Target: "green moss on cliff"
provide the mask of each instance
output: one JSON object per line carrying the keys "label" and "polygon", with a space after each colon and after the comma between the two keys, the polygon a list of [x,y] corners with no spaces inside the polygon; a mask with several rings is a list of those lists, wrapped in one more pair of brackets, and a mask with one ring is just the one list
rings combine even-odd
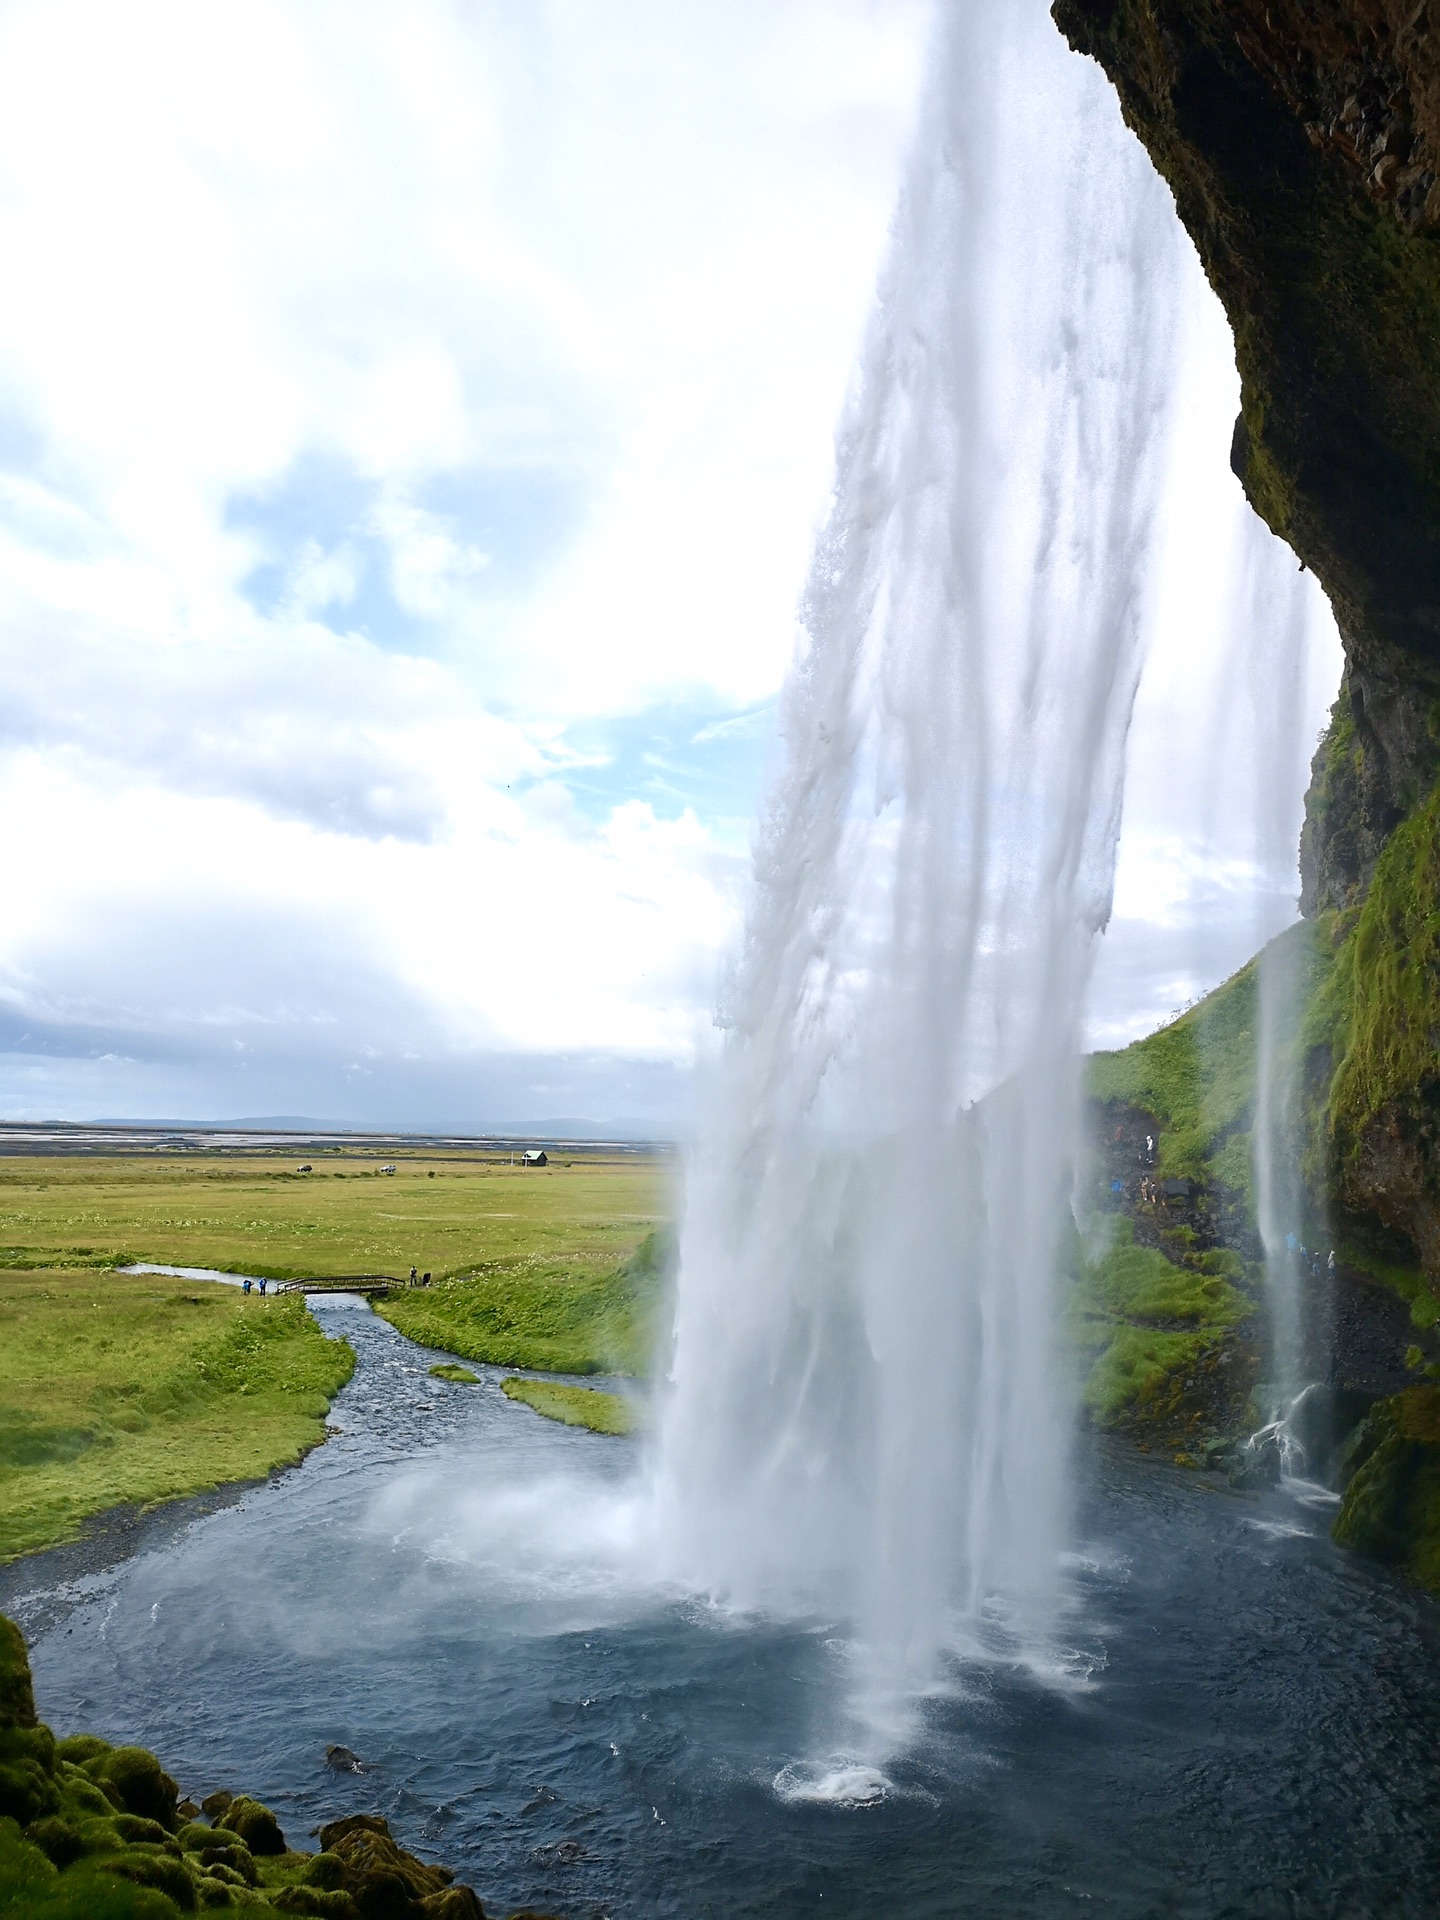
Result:
{"label": "green moss on cliff", "polygon": [[[1253,1171],[1250,1138],[1257,1092],[1257,1033],[1260,967],[1264,956],[1259,956],[1169,1026],[1121,1051],[1092,1056],[1087,1086],[1095,1099],[1137,1107],[1160,1122],[1159,1173],[1228,1188],[1252,1205]],[[1317,1048],[1328,1048],[1337,1014],[1330,981],[1335,962],[1329,922],[1301,923],[1285,932],[1266,951],[1284,976],[1296,1012],[1284,1040],[1283,1069],[1303,1078],[1305,1065]]]}
{"label": "green moss on cliff", "polygon": [[1083,1402],[1098,1426],[1142,1433],[1178,1426],[1177,1436],[1206,1417],[1195,1395],[1197,1374],[1211,1369],[1255,1307],[1233,1283],[1244,1263],[1224,1251],[1172,1259],[1156,1247],[1137,1244],[1129,1217],[1104,1215],[1095,1222],[1095,1239],[1077,1267],[1069,1307],[1069,1335],[1085,1369]]}
{"label": "green moss on cliff", "polygon": [[1431,1589],[1440,1589],[1440,1386],[1419,1386],[1375,1406],[1352,1446],[1353,1471],[1333,1535],[1343,1545],[1400,1567],[1408,1576]]}
{"label": "green moss on cliff", "polygon": [[1346,947],[1342,986],[1348,988],[1348,1043],[1335,1075],[1329,1106],[1341,1152],[1361,1135],[1370,1121],[1398,1102],[1424,1102],[1440,1081],[1440,793],[1440,788],[1395,832],[1379,861],[1370,890]]}

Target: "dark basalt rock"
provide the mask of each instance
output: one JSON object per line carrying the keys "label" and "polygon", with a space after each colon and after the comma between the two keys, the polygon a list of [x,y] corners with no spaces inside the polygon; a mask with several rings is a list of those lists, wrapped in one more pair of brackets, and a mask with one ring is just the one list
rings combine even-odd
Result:
{"label": "dark basalt rock", "polygon": [[1319,577],[1334,606],[1347,656],[1344,708],[1318,762],[1305,843],[1305,894],[1309,909],[1348,905],[1363,891],[1385,838],[1440,772],[1431,712],[1440,689],[1440,152],[1440,11],[1397,0],[1055,0],[1054,17],[1075,48],[1097,58],[1116,87],[1125,116],[1164,176],[1234,329],[1243,400],[1231,460],[1255,509]]}

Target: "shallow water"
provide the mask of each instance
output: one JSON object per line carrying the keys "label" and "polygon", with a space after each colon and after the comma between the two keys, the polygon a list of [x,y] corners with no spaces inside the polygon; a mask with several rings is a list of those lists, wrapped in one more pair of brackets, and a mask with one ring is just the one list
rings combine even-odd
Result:
{"label": "shallow water", "polygon": [[[431,1380],[425,1353],[353,1301],[327,1299],[315,1311],[353,1337],[362,1362],[332,1415],[341,1432],[297,1469],[122,1564],[57,1592],[46,1559],[7,1579],[8,1606],[39,1634],[33,1658],[43,1713],[61,1732],[84,1728],[154,1746],[192,1792],[243,1786],[271,1801],[294,1839],[344,1810],[382,1810],[406,1843],[457,1868],[499,1913],[527,1903],[568,1916],[645,1915],[1433,1915],[1440,1907],[1440,1609],[1329,1543],[1330,1504],[1299,1489],[1248,1497],[1118,1451],[1090,1463],[1070,1615],[1045,1673],[979,1651],[924,1705],[914,1746],[879,1772],[845,1749],[846,1641],[837,1623],[729,1619],[644,1580],[644,1509],[627,1495],[633,1445],[549,1424],[503,1399],[493,1371],[478,1388]],[[351,1746],[375,1771],[337,1777],[322,1762],[327,1742]]]}
{"label": "shallow water", "polygon": [[[139,1262],[117,1269],[123,1273],[140,1275],[149,1274],[217,1282],[242,1286],[248,1278],[254,1286],[259,1286],[259,1277],[236,1272],[224,1271],[210,1268],[172,1265],[144,1262]],[[266,1284],[277,1284],[272,1281]]]}

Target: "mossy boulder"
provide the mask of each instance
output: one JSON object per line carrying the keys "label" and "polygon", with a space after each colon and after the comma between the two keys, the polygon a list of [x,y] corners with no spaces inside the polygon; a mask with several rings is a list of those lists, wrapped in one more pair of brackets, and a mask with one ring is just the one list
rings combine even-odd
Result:
{"label": "mossy boulder", "polygon": [[217,1827],[237,1835],[253,1856],[279,1856],[288,1850],[275,1814],[259,1802],[246,1795],[231,1801],[217,1823]]}
{"label": "mossy boulder", "polygon": [[36,1717],[28,1658],[18,1628],[0,1616],[0,1657],[4,1660],[3,1722],[0,1726],[0,1914],[22,1920],[176,1920],[179,1915],[237,1908],[254,1915],[287,1913],[347,1920],[485,1920],[479,1901],[444,1869],[428,1865],[398,1846],[382,1818],[356,1815],[324,1828],[322,1854],[290,1853],[274,1814],[257,1799],[221,1793],[204,1804],[219,1817],[214,1827],[195,1819],[189,1802],[181,1815],[175,1783],[155,1755],[142,1748],[75,1735],[59,1743]]}
{"label": "mossy boulder", "polygon": [[343,1888],[345,1868],[344,1862],[340,1855],[324,1850],[312,1857],[305,1868],[304,1879],[306,1884],[317,1889],[333,1891]]}
{"label": "mossy boulder", "polygon": [[85,1769],[124,1812],[154,1823],[167,1837],[177,1829],[178,1786],[153,1754],[137,1746],[120,1746],[108,1750],[85,1765]]}
{"label": "mossy boulder", "polygon": [[60,1810],[61,1798],[55,1775],[55,1750],[53,1738],[44,1726],[0,1728],[0,1817],[8,1817],[24,1828],[35,1820]]}
{"label": "mossy boulder", "polygon": [[334,1920],[368,1920],[349,1893],[320,1889],[305,1885],[291,1885],[272,1895],[272,1905],[282,1913],[323,1917],[332,1916]]}
{"label": "mossy boulder", "polygon": [[126,1847],[123,1851],[107,1857],[98,1863],[104,1870],[138,1886],[160,1892],[182,1913],[194,1913],[200,1904],[195,1876],[183,1861],[161,1850],[142,1845]]}
{"label": "mossy boulder", "polygon": [[1348,1453],[1349,1481],[1333,1535],[1342,1544],[1396,1566],[1419,1583],[1440,1591],[1440,1386],[1426,1384],[1375,1405],[1358,1431]]}
{"label": "mossy boulder", "polygon": [[37,1724],[32,1682],[24,1639],[18,1627],[7,1618],[0,1616],[0,1728],[32,1728]]}
{"label": "mossy boulder", "polygon": [[341,1886],[366,1920],[483,1920],[483,1911],[471,1890],[452,1887],[453,1875],[442,1868],[427,1865],[397,1845],[384,1818],[358,1814],[324,1826],[319,1835],[324,1855],[332,1856],[340,1862]]}
{"label": "mossy boulder", "polygon": [[38,1846],[55,1867],[65,1867],[79,1858],[85,1852],[85,1844],[80,1832],[68,1821],[56,1815],[43,1817],[31,1823],[25,1830],[25,1838],[33,1845]]}

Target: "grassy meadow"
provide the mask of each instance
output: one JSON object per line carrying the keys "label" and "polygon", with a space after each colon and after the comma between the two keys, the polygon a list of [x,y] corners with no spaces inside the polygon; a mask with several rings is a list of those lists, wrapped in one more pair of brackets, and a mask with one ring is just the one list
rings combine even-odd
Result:
{"label": "grassy meadow", "polygon": [[0,1561],[71,1536],[87,1516],[124,1502],[143,1505],[249,1478],[296,1460],[322,1439],[329,1401],[353,1371],[354,1357],[346,1343],[327,1340],[299,1298],[249,1301],[234,1287],[85,1269],[16,1270],[0,1271]]}
{"label": "grassy meadow", "polygon": [[0,1266],[116,1266],[142,1260],[263,1275],[275,1279],[431,1271],[437,1281],[460,1274],[500,1272],[573,1277],[601,1275],[625,1261],[665,1210],[664,1174],[651,1158],[588,1155],[543,1169],[523,1170],[495,1157],[384,1155],[398,1166],[393,1177],[377,1172],[382,1156],[348,1151],[311,1153],[312,1174],[298,1174],[295,1160],[274,1155],[80,1157],[67,1155],[0,1158]]}
{"label": "grassy meadow", "polygon": [[327,1404],[354,1368],[349,1346],[326,1339],[298,1296],[244,1297],[235,1287],[115,1271],[140,1260],[286,1278],[432,1272],[432,1286],[383,1301],[383,1312],[408,1337],[474,1359],[555,1372],[642,1372],[648,1360],[663,1277],[664,1170],[651,1158],[589,1154],[539,1170],[510,1167],[507,1156],[394,1155],[396,1174],[379,1174],[379,1154],[312,1153],[310,1175],[275,1154],[0,1157],[0,1560],[72,1536],[86,1517],[123,1501],[143,1505],[259,1475],[296,1459],[322,1438]]}

